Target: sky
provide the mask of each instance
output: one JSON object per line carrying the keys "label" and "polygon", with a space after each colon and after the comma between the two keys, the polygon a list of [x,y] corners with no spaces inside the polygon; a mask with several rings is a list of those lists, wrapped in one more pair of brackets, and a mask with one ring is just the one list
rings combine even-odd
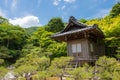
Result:
{"label": "sky", "polygon": [[108,15],[113,5],[120,1],[120,0],[0,0],[0,16],[2,16],[8,19],[10,23],[14,24],[15,25],[20,25],[20,26],[25,28],[33,26],[39,26],[46,25],[49,21],[51,19],[55,17],[60,17],[65,22],[67,22],[70,16],[74,16],[77,19],[85,18],[86,19],[100,18],[105,16]]}

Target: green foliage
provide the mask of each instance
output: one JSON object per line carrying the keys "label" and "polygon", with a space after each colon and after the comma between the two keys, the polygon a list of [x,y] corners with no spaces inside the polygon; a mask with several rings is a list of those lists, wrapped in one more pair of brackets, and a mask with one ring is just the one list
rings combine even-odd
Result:
{"label": "green foliage", "polygon": [[97,75],[103,80],[110,80],[110,79],[114,80],[116,80],[114,79],[119,80],[118,77],[119,75],[120,77],[120,63],[114,58],[110,58],[105,56],[100,58],[99,59],[96,63],[97,67],[98,74],[97,72]]}
{"label": "green foliage", "polygon": [[61,18],[52,18],[48,23],[45,28],[46,30],[50,32],[55,32],[53,33],[58,32],[62,30],[63,30],[64,26],[64,24]]}
{"label": "green foliage", "polygon": [[45,30],[43,27],[41,27],[34,33],[33,34],[28,40],[28,44],[25,45],[22,50],[22,54],[21,55],[23,56],[27,54],[32,53],[36,54],[41,57],[41,56],[45,56],[49,57],[53,59],[55,57],[66,56],[67,55],[66,48],[66,44],[64,43],[59,43],[54,41],[49,37],[54,33],[46,31]]}
{"label": "green foliage", "polygon": [[39,76],[37,75],[33,75],[32,78],[32,80],[40,80]]}
{"label": "green foliage", "polygon": [[36,55],[40,57],[46,56],[47,57],[52,53],[48,52],[45,52],[44,48],[42,48],[39,46],[33,46],[33,44],[26,44],[23,48],[22,50],[21,57],[25,57],[27,54],[31,54]]}
{"label": "green foliage", "polygon": [[24,65],[30,65],[38,67],[37,68],[37,70],[45,70],[50,64],[50,59],[45,57],[41,57],[41,58],[38,56],[34,54],[29,54],[25,57],[24,58],[20,58],[20,59],[16,61],[15,66],[18,67]]}
{"label": "green foliage", "polygon": [[106,37],[119,37],[118,33],[119,35],[120,33],[120,27],[119,29],[120,23],[120,18],[119,20],[120,16],[120,15],[114,18],[106,17],[102,19],[93,19],[87,22],[88,25],[98,24],[99,27],[103,32]]}
{"label": "green foliage", "polygon": [[45,30],[45,29],[41,27],[40,27],[37,32],[34,33],[32,37],[31,35],[31,41],[32,41],[34,46],[40,46],[40,47],[45,49],[53,42],[50,38],[50,36],[54,33],[46,31]]}
{"label": "green foliage", "polygon": [[114,17],[120,14],[120,2],[119,2],[113,6],[111,11],[110,12],[110,16],[113,17]]}
{"label": "green foliage", "polygon": [[59,57],[61,58],[56,58],[52,61],[51,65],[58,68],[65,68],[67,64],[68,64],[71,59],[72,61],[72,57]]}
{"label": "green foliage", "polygon": [[7,19],[2,17],[1,15],[0,18],[0,24],[9,24],[8,20]]}
{"label": "green foliage", "polygon": [[39,72],[31,77],[33,78],[31,79],[36,80],[47,80],[45,79],[49,77],[49,74],[45,71],[41,71]]}
{"label": "green foliage", "polygon": [[72,70],[73,71],[68,71],[68,72],[71,76],[70,77],[76,80],[80,80],[89,79],[93,77],[93,73],[91,72],[93,72],[93,68],[86,64],[87,65],[82,66],[84,67],[79,67]]}
{"label": "green foliage", "polygon": [[27,80],[23,77],[20,77],[15,80]]}
{"label": "green foliage", "polygon": [[[42,70],[38,71],[38,67],[41,65],[37,66],[33,64],[26,65],[22,65],[20,66],[14,71],[17,72],[17,75],[21,75],[21,77],[23,73],[36,73],[32,76],[33,80],[44,80],[51,76],[56,76],[61,78],[62,80],[63,75],[67,73],[67,74],[71,75],[66,78],[69,80],[82,80],[86,79],[85,80],[89,79],[104,80],[119,80],[120,76],[120,64],[115,58],[111,58],[104,56],[102,57],[101,57],[96,61],[96,65],[94,66],[93,67],[86,64],[84,66],[72,69],[73,70],[66,69],[66,66],[68,66],[70,60],[72,60],[72,58],[70,57],[64,57],[56,58],[51,62],[51,66],[47,69]],[[44,58],[43,61],[44,63]],[[45,66],[44,64],[43,66]]]}
{"label": "green foliage", "polygon": [[6,61],[11,63],[16,62],[14,61],[18,58],[22,48],[26,42],[26,38],[27,38],[26,32],[22,28],[18,26],[14,26],[10,24],[0,24],[0,58],[5,60]]}
{"label": "green foliage", "polygon": [[6,73],[7,75],[8,70],[6,68],[2,67],[0,67],[0,79],[2,79],[5,75]]}
{"label": "green foliage", "polygon": [[[62,42],[57,42],[51,39],[50,36],[54,33],[63,30],[65,24],[67,23],[63,23],[61,18],[52,18],[48,23],[48,24],[38,29],[35,27],[26,29],[26,30],[18,26],[11,25],[8,21],[8,20],[2,17],[0,17],[0,66],[7,62],[12,62],[12,63],[16,61],[15,65],[14,63],[15,69],[14,71],[18,77],[20,76],[23,78],[17,79],[19,80],[23,80],[28,79],[23,77],[23,75],[24,74],[25,74],[29,77],[28,73],[35,74],[32,76],[33,80],[39,80],[43,79],[44,80],[48,77],[53,76],[57,76],[61,78],[62,80],[62,78],[65,73],[69,73],[70,76],[68,80],[81,80],[90,79],[90,78],[94,80],[100,79],[101,80],[119,80],[120,78],[120,63],[114,58],[105,57],[105,56],[100,58],[96,63],[96,65],[92,67],[87,65],[85,65],[81,67],[76,68],[70,71],[65,69],[67,65],[68,67],[69,61],[73,59],[70,57],[60,57],[63,56],[67,56],[66,43]],[[117,3],[112,9],[110,13],[110,16],[106,16],[105,18],[95,19],[90,20],[82,19],[78,21],[80,21],[87,24],[98,24],[99,28],[102,30],[105,36],[105,44],[107,49],[106,50],[108,54],[117,57],[119,60],[120,54],[119,55],[120,49],[119,51],[120,43],[120,14],[119,16],[120,10],[120,3]],[[2,78],[8,71],[5,67],[0,67],[0,78]],[[28,37],[27,33],[31,34]]]}
{"label": "green foliage", "polygon": [[59,57],[63,56],[67,56],[67,51],[66,47],[67,49],[66,43],[62,42],[63,43],[54,42],[53,44],[49,45],[48,50],[47,48],[48,52],[52,52],[53,54],[52,53],[51,58]]}
{"label": "green foliage", "polygon": [[50,36],[54,33],[46,31],[45,30],[43,27],[41,27],[29,37],[27,41],[29,42],[23,47],[21,56],[24,56],[31,53],[38,55],[40,57],[45,56],[49,57],[52,53],[53,52],[48,52],[49,50],[48,49],[49,45],[55,42],[56,41],[51,40]]}
{"label": "green foliage", "polygon": [[1,45],[2,45],[10,49],[20,49],[25,42],[26,34],[24,30],[25,29],[23,29],[18,26],[9,25],[5,24],[1,24],[0,27],[0,41]]}
{"label": "green foliage", "polygon": [[[25,56],[27,57],[21,58],[18,60],[17,59],[16,65],[15,63],[16,69],[14,71],[16,74],[16,76],[21,76],[21,78],[24,73],[26,75],[26,79],[27,79],[32,76],[27,74],[34,74],[38,72],[38,71],[42,72],[41,71],[47,70],[46,69],[50,64],[50,59],[45,57],[41,57],[41,58],[36,55],[32,54],[28,54],[28,55]],[[43,75],[42,76],[40,75],[39,77],[42,77]]]}
{"label": "green foliage", "polygon": [[120,72],[118,72],[114,71],[112,74],[112,80],[119,80],[120,78]]}
{"label": "green foliage", "polygon": [[4,63],[4,60],[2,59],[0,59],[0,65]]}
{"label": "green foliage", "polygon": [[10,50],[11,49],[6,48],[8,47],[2,46],[0,48],[0,58],[4,59],[9,58],[13,57],[12,56]]}
{"label": "green foliage", "polygon": [[14,72],[17,74],[15,75],[20,75],[21,76],[25,73],[26,74],[35,72],[37,69],[37,67],[36,66],[28,65],[30,64],[26,65],[22,65],[15,69]]}
{"label": "green foliage", "polygon": [[85,23],[87,22],[87,20],[83,18],[79,20],[80,22]]}
{"label": "green foliage", "polygon": [[109,56],[115,56],[117,52],[117,50],[120,45],[120,15],[117,16],[113,18],[112,18],[108,16],[104,18],[100,19],[94,19],[87,22],[87,24],[91,24],[89,25],[94,24],[98,24],[99,27],[103,32],[105,36],[105,41],[106,51],[106,55]]}
{"label": "green foliage", "polygon": [[81,67],[76,68],[70,71],[68,71],[68,72],[70,76],[69,77],[70,79],[79,80],[85,80],[89,79],[96,80],[119,80],[120,78],[120,64],[115,58],[111,58],[104,56],[102,57],[100,57],[96,62],[95,66],[92,67],[88,65],[85,65]]}
{"label": "green foliage", "polygon": [[72,61],[72,58],[70,57],[59,57],[61,58],[56,58],[52,61],[51,65],[48,70],[49,74],[51,74],[51,76],[59,76],[61,79],[64,73],[65,73],[65,69],[68,64],[71,59]]}
{"label": "green foliage", "polygon": [[25,28],[25,31],[29,34],[31,34],[35,32],[35,30],[36,32],[39,27],[31,27],[29,28]]}
{"label": "green foliage", "polygon": [[117,55],[116,53],[115,57],[120,60],[120,47],[118,47],[117,51]]}
{"label": "green foliage", "polygon": [[72,78],[66,77],[66,80],[75,80]]}

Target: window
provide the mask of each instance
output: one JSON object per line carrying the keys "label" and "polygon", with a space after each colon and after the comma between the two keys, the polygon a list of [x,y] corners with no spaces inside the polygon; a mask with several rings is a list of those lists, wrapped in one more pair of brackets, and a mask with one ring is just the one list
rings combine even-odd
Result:
{"label": "window", "polygon": [[77,52],[81,52],[81,44],[79,44],[81,43],[77,44]]}
{"label": "window", "polygon": [[90,51],[93,52],[94,50],[93,49],[93,45],[94,44],[90,43]]}
{"label": "window", "polygon": [[76,44],[72,44],[72,52],[75,53],[76,51]]}
{"label": "window", "polygon": [[72,53],[82,52],[81,51],[81,44],[79,43],[77,44],[72,44]]}

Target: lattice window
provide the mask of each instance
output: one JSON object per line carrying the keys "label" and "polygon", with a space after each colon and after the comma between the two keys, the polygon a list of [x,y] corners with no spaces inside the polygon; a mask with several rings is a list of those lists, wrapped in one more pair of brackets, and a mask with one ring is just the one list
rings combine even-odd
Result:
{"label": "lattice window", "polygon": [[82,51],[81,48],[81,44],[79,43],[75,44],[72,44],[72,53],[80,53]]}

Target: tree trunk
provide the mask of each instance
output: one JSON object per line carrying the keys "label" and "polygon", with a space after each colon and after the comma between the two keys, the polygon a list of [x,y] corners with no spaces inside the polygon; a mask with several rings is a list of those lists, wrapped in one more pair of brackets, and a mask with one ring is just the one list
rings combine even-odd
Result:
{"label": "tree trunk", "polygon": [[9,46],[9,38],[7,41],[7,49]]}
{"label": "tree trunk", "polygon": [[62,76],[60,76],[60,80],[62,80]]}
{"label": "tree trunk", "polygon": [[75,80],[78,80],[78,78],[75,78]]}

